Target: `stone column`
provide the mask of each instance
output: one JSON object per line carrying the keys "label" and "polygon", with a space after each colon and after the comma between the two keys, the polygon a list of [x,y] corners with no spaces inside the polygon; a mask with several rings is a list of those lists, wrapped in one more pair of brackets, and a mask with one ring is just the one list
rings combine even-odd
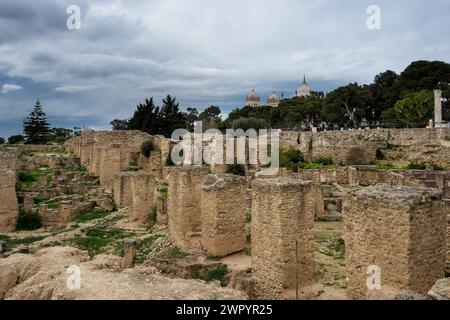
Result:
{"label": "stone column", "polygon": [[128,240],[124,240],[124,257],[127,264],[129,265],[133,264],[137,249],[137,241],[134,239],[126,239]]}
{"label": "stone column", "polygon": [[18,200],[16,194],[16,155],[12,153],[0,151],[0,232],[7,232],[14,231],[16,226],[19,209]]}
{"label": "stone column", "polygon": [[131,192],[131,179],[130,172],[122,172],[114,175],[114,182],[113,187],[114,199],[117,206],[120,209],[131,206],[132,201]]}
{"label": "stone column", "polygon": [[434,90],[434,101],[435,109],[434,107],[435,119],[435,127],[438,128],[442,127],[442,100],[441,102],[442,95],[442,91],[440,90]]}
{"label": "stone column", "polygon": [[121,171],[121,146],[118,144],[114,144],[100,148],[101,152],[99,167],[100,184],[103,185],[108,186],[113,184],[113,176]]}
{"label": "stone column", "polygon": [[131,196],[132,200],[131,207],[131,219],[134,221],[145,222],[149,222],[150,218],[152,214],[153,206],[153,197],[156,183],[154,175],[146,172],[141,171],[131,173]]}
{"label": "stone column", "polygon": [[[255,180],[252,185],[253,194],[252,213],[252,260],[253,276],[255,283],[255,296],[264,299],[277,299],[284,290],[295,290],[297,286],[301,287],[307,285],[313,281],[314,263],[314,237],[313,233],[315,206],[314,186],[312,182],[286,178],[268,179]],[[296,246],[299,252],[296,256]]]}
{"label": "stone column", "polygon": [[[346,264],[348,283],[347,296],[352,299],[368,299],[389,298],[403,290],[408,290],[424,294],[433,286],[436,281],[444,276],[445,264],[446,222],[446,210],[436,189],[405,187],[398,188],[387,185],[377,185],[351,191],[344,196],[343,214],[345,229]],[[370,272],[375,272],[370,280],[371,288],[367,285]],[[378,287],[376,279],[380,279]]]}
{"label": "stone column", "polygon": [[246,202],[246,195],[247,183],[244,177],[229,175],[208,175],[203,184],[201,196],[202,234],[201,245],[212,255],[222,257],[244,250],[246,243],[245,224],[246,218],[245,214]]}
{"label": "stone column", "polygon": [[200,247],[201,225],[201,192],[204,179],[208,171],[206,167],[186,166],[180,167],[172,167],[168,169],[168,209],[169,229],[170,235],[175,245],[182,249],[187,250]]}

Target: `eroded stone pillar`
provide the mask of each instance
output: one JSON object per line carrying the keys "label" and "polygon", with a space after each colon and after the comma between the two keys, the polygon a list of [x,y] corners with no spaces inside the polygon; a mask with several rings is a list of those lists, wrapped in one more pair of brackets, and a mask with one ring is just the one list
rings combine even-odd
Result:
{"label": "eroded stone pillar", "polygon": [[135,221],[144,222],[148,222],[151,218],[153,207],[153,197],[156,183],[154,175],[143,171],[136,172],[130,173],[131,181],[131,196],[132,200],[131,207],[131,219]]}
{"label": "eroded stone pillar", "polygon": [[[277,299],[285,289],[296,289],[298,276],[298,287],[305,286],[313,280],[314,264],[314,237],[313,232],[315,208],[314,186],[312,182],[286,178],[279,178],[275,179],[267,179],[255,180],[252,185],[253,194],[252,213],[252,265],[256,297],[264,299]],[[296,246],[298,251],[296,256]],[[299,270],[297,275],[297,265]]]}
{"label": "eroded stone pillar", "polygon": [[99,168],[100,184],[108,186],[113,184],[113,176],[121,171],[121,146],[116,144],[111,145],[100,148],[100,162],[98,166]]}
{"label": "eroded stone pillar", "polygon": [[442,119],[442,100],[441,102],[442,95],[442,91],[440,90],[434,90],[434,107],[435,105],[434,110],[435,117],[434,115],[435,123],[435,127],[438,128],[442,127],[443,122]]}
{"label": "eroded stone pillar", "polygon": [[126,207],[130,207],[132,203],[131,190],[131,183],[130,172],[122,172],[114,175],[114,181],[113,188],[114,198],[117,208],[121,209]]}
{"label": "eroded stone pillar", "polygon": [[19,209],[18,200],[16,194],[16,155],[12,153],[0,151],[0,232],[7,232],[14,231],[16,226]]}
{"label": "eroded stone pillar", "polygon": [[181,167],[173,167],[168,170],[168,209],[169,229],[170,235],[176,246],[182,249],[200,248],[201,224],[201,199],[202,185],[205,177],[209,170],[205,167],[187,166]]}
{"label": "eroded stone pillar", "polygon": [[[434,189],[407,187],[392,187],[388,185],[379,185],[353,190],[344,196],[343,215],[345,227],[345,239],[348,286],[347,294],[350,299],[369,299],[388,298],[393,296],[402,290],[408,290],[424,294],[433,286],[436,281],[444,276],[445,264],[446,220],[446,210],[440,198],[440,194]],[[373,274],[372,285],[368,287],[368,271],[380,270]],[[375,279],[379,279],[382,287],[377,287]]]}
{"label": "eroded stone pillar", "polygon": [[135,257],[137,249],[137,241],[134,239],[128,239],[124,240],[124,257],[127,264],[129,265],[133,264]]}
{"label": "eroded stone pillar", "polygon": [[246,242],[245,227],[246,215],[245,217],[247,183],[245,178],[238,176],[220,174],[222,175],[208,175],[203,183],[201,197],[201,209],[202,231],[201,245],[212,255],[222,257],[244,250]]}

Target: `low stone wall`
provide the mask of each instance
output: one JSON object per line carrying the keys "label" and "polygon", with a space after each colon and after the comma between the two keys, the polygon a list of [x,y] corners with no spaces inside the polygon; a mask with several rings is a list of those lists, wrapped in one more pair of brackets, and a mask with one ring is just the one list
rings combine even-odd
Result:
{"label": "low stone wall", "polygon": [[361,160],[367,162],[376,161],[376,149],[391,147],[398,149],[395,153],[390,153],[386,150],[391,156],[396,156],[391,160],[417,161],[429,163],[439,163],[444,164],[450,162],[450,145],[447,140],[450,135],[450,129],[443,128],[429,129],[376,129],[354,130],[319,132],[281,132],[280,139],[280,143],[283,148],[296,148],[313,158],[320,156],[331,156],[338,164],[342,163],[353,164],[348,161],[349,156],[356,151],[351,148],[362,148],[362,155]]}
{"label": "low stone wall", "polygon": [[43,226],[62,226],[67,224],[75,219],[80,215],[84,213],[88,212],[94,209],[96,205],[96,201],[91,201],[81,202],[79,196],[73,196],[72,199],[63,200],[59,201],[59,206],[55,209],[50,208],[48,204],[42,203],[39,206],[38,212],[42,222]]}
{"label": "low stone wall", "polygon": [[[346,261],[348,284],[348,297],[352,299],[368,299],[392,297],[401,290],[409,290],[424,294],[430,289],[437,280],[443,277],[445,268],[446,218],[446,211],[437,189],[431,189],[407,187],[393,188],[387,185],[378,185],[354,190],[345,195],[343,206],[343,216],[345,227]],[[370,290],[367,285],[368,277],[368,268],[374,266],[381,271],[381,289]]]}
{"label": "low stone wall", "polygon": [[14,152],[10,152],[0,151],[0,232],[9,232],[14,230],[16,226],[19,209],[18,200],[16,194],[16,169],[17,157]]}
{"label": "low stone wall", "polygon": [[24,152],[28,153],[41,152],[54,152],[61,153],[65,151],[65,147],[62,145],[37,145],[21,144],[17,144],[11,145],[8,144],[4,145],[0,145],[0,149],[10,150],[15,151],[20,154]]}
{"label": "low stone wall", "polygon": [[[314,219],[314,186],[311,182],[307,182],[285,178],[267,179],[255,180],[252,185],[253,194],[252,213],[252,261],[253,277],[255,284],[254,288],[256,297],[263,299],[277,299],[284,289],[295,289],[297,285],[297,275],[299,287],[307,285],[313,280],[314,262],[314,237],[313,233]],[[298,267],[296,255],[296,242],[298,250]]]}
{"label": "low stone wall", "polygon": [[173,167],[167,168],[168,178],[168,207],[169,229],[170,235],[175,245],[182,249],[187,250],[200,247],[201,228],[202,224],[201,217],[201,199],[202,185],[205,177],[208,172],[208,168],[202,167],[188,166],[190,167]]}
{"label": "low stone wall", "polygon": [[38,168],[45,167],[53,168],[65,166],[66,167],[75,167],[80,166],[80,159],[75,156],[66,155],[62,156],[58,156],[40,156],[36,157],[26,156],[19,157],[18,162],[18,170],[22,171],[26,171],[33,170]]}
{"label": "low stone wall", "polygon": [[201,212],[202,230],[201,245],[212,255],[222,257],[244,250],[246,243],[245,225],[246,217],[245,213],[246,203],[246,196],[247,182],[244,176],[222,175],[208,175],[203,183],[201,197]]}

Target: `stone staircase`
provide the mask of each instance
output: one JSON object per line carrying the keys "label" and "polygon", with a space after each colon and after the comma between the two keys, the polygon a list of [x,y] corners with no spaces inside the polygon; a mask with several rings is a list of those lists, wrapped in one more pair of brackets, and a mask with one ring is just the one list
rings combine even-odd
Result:
{"label": "stone staircase", "polygon": [[340,190],[334,185],[322,185],[323,207],[323,214],[317,217],[318,220],[323,221],[340,221],[342,218],[342,202],[343,194],[342,190]]}

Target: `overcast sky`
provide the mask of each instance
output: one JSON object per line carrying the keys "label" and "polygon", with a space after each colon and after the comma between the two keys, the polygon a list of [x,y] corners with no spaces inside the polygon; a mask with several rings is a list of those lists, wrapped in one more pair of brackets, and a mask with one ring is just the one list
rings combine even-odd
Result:
{"label": "overcast sky", "polygon": [[[210,105],[219,105],[225,114],[235,108],[243,105],[246,94],[254,87],[265,101],[272,91],[284,93],[285,97],[292,96],[305,74],[313,89],[328,91],[350,82],[369,83],[376,74],[388,69],[400,72],[412,61],[420,59],[450,61],[449,23],[450,1],[362,0],[278,0],[128,0],[124,1],[88,0],[0,0],[0,136],[6,137],[21,132],[22,120],[32,108],[36,98],[40,98],[52,126],[87,126],[95,129],[108,128],[110,120],[130,117],[137,103],[152,95],[158,103],[165,94],[175,95],[183,107],[194,106],[201,110]],[[66,12],[68,5],[78,5],[81,9],[81,30],[68,30],[66,23],[69,16]],[[381,30],[369,30],[366,24],[369,14],[365,11],[373,3],[381,8]]]}

